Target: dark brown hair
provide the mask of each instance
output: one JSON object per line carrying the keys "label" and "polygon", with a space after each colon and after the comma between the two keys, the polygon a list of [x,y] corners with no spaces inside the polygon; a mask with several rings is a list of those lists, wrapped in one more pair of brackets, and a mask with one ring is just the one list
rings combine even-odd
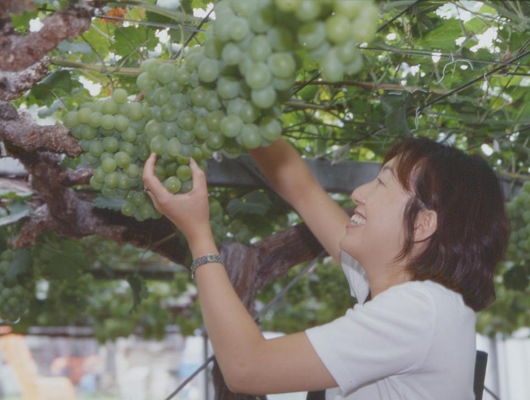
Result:
{"label": "dark brown hair", "polygon": [[504,205],[503,193],[496,175],[484,159],[477,155],[469,155],[453,147],[435,142],[426,138],[409,138],[397,144],[385,155],[384,163],[397,156],[396,174],[401,185],[413,194],[404,212],[405,243],[399,258],[410,255],[414,242],[414,230],[416,218],[421,210],[434,210],[437,214],[437,229],[430,239],[425,250],[411,259],[409,268],[414,280],[433,280],[461,294],[466,304],[476,311],[484,310],[495,298],[494,279],[497,265],[501,260],[507,244],[509,233],[509,224]]}

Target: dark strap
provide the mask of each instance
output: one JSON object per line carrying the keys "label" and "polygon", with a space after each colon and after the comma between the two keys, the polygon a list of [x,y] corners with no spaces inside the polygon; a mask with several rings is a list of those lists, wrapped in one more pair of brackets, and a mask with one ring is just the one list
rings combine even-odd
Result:
{"label": "dark strap", "polygon": [[322,391],[316,391],[308,392],[307,395],[306,400],[325,400],[325,390],[320,390]]}

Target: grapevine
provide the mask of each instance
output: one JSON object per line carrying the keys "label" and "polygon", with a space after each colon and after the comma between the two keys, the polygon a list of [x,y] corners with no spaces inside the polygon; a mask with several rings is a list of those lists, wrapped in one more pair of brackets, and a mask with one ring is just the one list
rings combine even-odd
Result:
{"label": "grapevine", "polygon": [[16,265],[18,256],[27,250],[16,250],[9,247],[0,254],[0,321],[10,323],[14,323],[20,319],[28,310],[31,298],[34,296],[34,285],[31,279],[26,279],[21,268]]}
{"label": "grapevine", "polygon": [[82,104],[78,110],[68,112],[63,119],[81,145],[84,159],[95,170],[89,185],[106,196],[119,196],[124,199],[122,214],[141,220],[160,217],[142,188],[141,177],[143,163],[152,151],[158,155],[155,173],[171,193],[185,193],[191,190],[190,157],[206,170],[206,161],[216,150],[228,157],[236,157],[244,150],[268,145],[282,135],[281,104],[291,96],[293,85],[304,53],[321,67],[323,79],[338,82],[344,75],[358,72],[363,65],[357,46],[373,38],[378,12],[373,3],[364,1],[260,0],[225,0],[215,5],[216,20],[206,29],[206,41],[203,46],[188,48],[179,66],[151,58],[142,63],[136,83],[142,95],[134,94],[135,102],[123,88],[115,89],[110,98]]}

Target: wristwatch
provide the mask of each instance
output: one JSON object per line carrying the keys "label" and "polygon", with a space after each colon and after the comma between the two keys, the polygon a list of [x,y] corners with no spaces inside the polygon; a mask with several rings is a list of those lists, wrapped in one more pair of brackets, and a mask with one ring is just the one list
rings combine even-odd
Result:
{"label": "wristwatch", "polygon": [[211,255],[207,255],[196,258],[193,262],[190,269],[191,271],[191,275],[192,279],[195,278],[195,272],[197,268],[204,264],[209,263],[221,263],[223,262],[222,257],[218,254],[209,254]]}

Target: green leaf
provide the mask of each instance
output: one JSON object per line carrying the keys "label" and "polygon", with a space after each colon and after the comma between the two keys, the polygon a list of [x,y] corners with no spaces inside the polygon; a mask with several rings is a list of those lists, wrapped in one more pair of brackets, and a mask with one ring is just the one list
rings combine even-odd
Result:
{"label": "green leaf", "polygon": [[524,291],[528,287],[530,279],[527,266],[523,265],[517,265],[508,270],[504,275],[504,285],[509,289],[520,291]]}
{"label": "green leaf", "polygon": [[79,242],[68,239],[64,239],[54,234],[46,236],[46,243],[39,245],[35,250],[34,257],[42,268],[44,276],[52,280],[64,280],[75,281],[81,274],[83,270],[88,268],[89,264],[84,252],[83,245]]}
{"label": "green leaf", "polygon": [[33,193],[23,192],[18,192],[11,190],[0,190],[0,199],[15,200],[30,200],[33,195]]}
{"label": "green leaf", "polygon": [[388,132],[393,135],[405,137],[410,135],[410,131],[407,120],[407,113],[409,104],[411,99],[410,97],[410,93],[406,91],[402,91],[401,93],[395,93],[391,92],[385,93],[382,97],[382,103],[385,114],[385,124]]}
{"label": "green leaf", "polygon": [[6,207],[10,213],[7,216],[0,218],[0,226],[8,225],[16,222],[30,215],[31,213],[31,208],[28,204],[20,202],[15,202],[7,205]]}
{"label": "green leaf", "polygon": [[455,40],[458,38],[463,36],[463,34],[459,21],[453,19],[451,20],[445,21],[436,28],[428,33],[417,41],[417,45],[430,50],[438,50],[447,51],[456,50]]}
{"label": "green leaf", "polygon": [[12,285],[16,284],[17,282],[18,275],[23,273],[31,269],[32,263],[32,259],[31,252],[26,249],[22,249],[14,252],[14,256],[10,266],[5,275],[4,279]]}
{"label": "green leaf", "polygon": [[88,55],[92,52],[92,48],[90,46],[87,42],[81,41],[70,42],[64,39],[56,48],[62,52],[69,53],[79,53],[83,54]]}
{"label": "green leaf", "polygon": [[233,199],[228,203],[227,208],[228,213],[233,217],[234,217],[240,214],[252,214],[265,215],[270,208],[271,202],[269,198],[264,192],[255,191],[239,199]]}
{"label": "green leaf", "polygon": [[145,281],[141,276],[136,274],[127,276],[127,281],[131,288],[133,296],[133,304],[129,312],[129,313],[133,313],[142,302],[143,300],[148,298],[149,294]]}
{"label": "green leaf", "polygon": [[116,27],[115,40],[111,47],[115,52],[115,53],[124,57],[130,55],[129,58],[138,59],[137,49],[141,47],[146,47],[150,49],[155,48],[157,41],[154,35],[155,31],[151,29],[147,29],[143,26],[137,27]]}
{"label": "green leaf", "polygon": [[127,202],[121,197],[115,196],[111,197],[107,197],[102,195],[99,195],[95,197],[93,204],[94,207],[99,208],[114,210],[121,210],[122,206]]}

